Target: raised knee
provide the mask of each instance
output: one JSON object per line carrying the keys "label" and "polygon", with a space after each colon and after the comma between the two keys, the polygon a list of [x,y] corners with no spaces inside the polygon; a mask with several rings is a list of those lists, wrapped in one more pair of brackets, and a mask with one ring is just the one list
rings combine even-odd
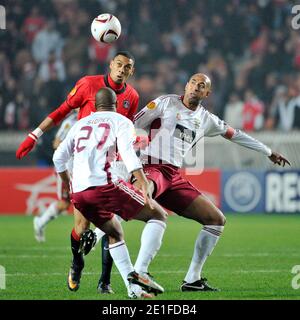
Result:
{"label": "raised knee", "polygon": [[223,215],[219,215],[215,220],[213,224],[217,225],[224,226],[226,222],[226,217],[222,214]]}

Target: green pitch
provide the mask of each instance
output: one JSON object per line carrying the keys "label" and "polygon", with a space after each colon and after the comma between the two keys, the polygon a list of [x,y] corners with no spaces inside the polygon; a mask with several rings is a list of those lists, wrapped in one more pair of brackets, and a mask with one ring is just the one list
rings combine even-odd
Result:
{"label": "green pitch", "polygon": [[[292,215],[233,215],[227,215],[227,222],[224,233],[212,255],[208,258],[203,274],[213,286],[219,287],[222,291],[215,293],[180,293],[179,287],[187,270],[192,254],[195,239],[200,229],[200,225],[192,221],[175,216],[170,217],[161,250],[151,266],[150,271],[158,282],[165,287],[165,293],[155,298],[169,300],[178,299],[182,300],[205,299],[300,299],[300,289],[294,290],[291,285],[294,275],[291,271],[294,265],[300,265],[300,216]],[[71,257],[69,245],[69,237],[73,222],[72,216],[62,216],[49,224],[46,231],[47,243],[39,244],[34,240],[32,226],[32,217],[16,216],[0,216],[0,264],[6,268],[6,290],[0,289],[0,299],[128,299],[120,276],[115,268],[113,269],[112,284],[116,294],[107,296],[97,294],[96,287],[101,268],[100,245],[86,257],[86,263],[79,291],[71,292],[67,289],[66,279]],[[138,252],[140,235],[143,227],[143,222],[123,223],[126,239],[131,255],[133,262]]]}

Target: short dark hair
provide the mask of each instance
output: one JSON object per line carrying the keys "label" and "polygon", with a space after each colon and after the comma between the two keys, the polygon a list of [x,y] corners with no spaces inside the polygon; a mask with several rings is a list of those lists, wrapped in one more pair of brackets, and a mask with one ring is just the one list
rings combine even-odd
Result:
{"label": "short dark hair", "polygon": [[114,55],[113,59],[119,55],[121,55],[127,57],[129,59],[133,60],[134,64],[135,63],[135,59],[133,55],[128,51],[119,51]]}

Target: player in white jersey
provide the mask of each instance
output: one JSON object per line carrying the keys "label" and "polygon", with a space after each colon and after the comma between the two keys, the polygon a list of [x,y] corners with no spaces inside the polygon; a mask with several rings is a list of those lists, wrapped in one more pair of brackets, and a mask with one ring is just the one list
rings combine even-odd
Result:
{"label": "player in white jersey", "polygon": [[[70,203],[68,188],[66,188],[64,184],[57,174],[57,179],[56,183],[57,189],[57,196],[58,200],[51,203],[45,212],[41,215],[34,218],[33,222],[35,239],[39,242],[45,242],[45,228],[48,223],[60,215],[64,211],[69,209]],[[61,142],[64,140],[70,130],[77,120],[77,113],[73,112],[63,121],[56,134],[53,143],[53,149],[56,150]],[[72,158],[68,163],[68,168],[69,172],[72,172]]]}
{"label": "player in white jersey", "polygon": [[[136,127],[148,131],[151,142],[148,148],[141,152],[144,163],[144,170],[148,179],[151,183],[154,197],[160,205],[182,216],[196,221],[204,225],[197,238],[191,263],[189,269],[181,286],[181,291],[215,291],[201,274],[203,266],[207,258],[211,254],[223,231],[226,219],[221,211],[208,199],[190,183],[181,176],[179,169],[182,165],[184,156],[203,136],[210,137],[220,135],[229,140],[243,146],[259,152],[268,157],[275,164],[284,165],[290,162],[281,155],[274,152],[268,147],[241,131],[234,129],[216,116],[209,112],[201,105],[201,101],[209,95],[211,90],[211,82],[208,76],[201,74],[195,74],[190,79],[185,88],[185,96],[171,95],[162,96],[151,102],[136,115],[134,121]],[[134,269],[141,274],[148,273],[148,268],[143,251],[140,251]],[[169,145],[164,144],[162,149],[160,141],[163,137],[168,137],[162,141],[167,141]],[[149,131],[156,128],[155,132]]]}
{"label": "player in white jersey", "polygon": [[[95,106],[97,111],[89,116],[78,121],[69,132],[66,138],[54,153],[53,159],[56,170],[67,186],[70,181],[66,164],[73,156],[73,168],[71,185],[72,193],[72,202],[85,218],[99,228],[109,236],[109,251],[128,289],[128,294],[130,298],[143,297],[152,297],[146,292],[161,293],[165,290],[153,280],[141,276],[134,271],[124,239],[122,227],[114,215],[115,212],[125,220],[137,219],[155,224],[160,231],[165,229],[166,212],[149,196],[149,184],[145,176],[140,162],[133,148],[133,143],[135,139],[135,132],[133,124],[130,120],[116,112],[116,94],[109,88],[102,88],[97,92]],[[138,188],[120,179],[109,169],[115,155],[116,149],[120,154],[128,170],[137,178]],[[148,241],[157,245],[148,250],[149,260],[153,257],[160,248],[162,237],[160,239],[154,229],[149,238],[145,239],[146,245]],[[72,277],[72,271],[77,267],[72,265],[69,276]]]}

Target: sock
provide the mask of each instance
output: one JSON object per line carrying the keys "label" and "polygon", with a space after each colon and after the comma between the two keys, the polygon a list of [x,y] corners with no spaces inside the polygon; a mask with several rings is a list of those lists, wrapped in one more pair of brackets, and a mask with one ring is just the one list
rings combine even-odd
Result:
{"label": "sock", "polygon": [[97,238],[95,246],[96,246],[105,234],[101,229],[97,228],[95,228],[94,231],[96,234]]}
{"label": "sock", "polygon": [[194,251],[191,263],[188,271],[186,275],[184,280],[189,283],[192,283],[196,281],[201,279],[201,275],[202,269],[207,258],[212,252],[217,243],[222,232],[225,226],[209,225],[204,225],[203,229],[200,232],[195,243]]}
{"label": "sock", "polygon": [[145,226],[141,236],[141,245],[137,259],[134,267],[137,273],[143,272],[148,273],[148,268],[150,263],[157,253],[161,246],[162,240],[165,230],[166,226],[165,222],[158,220],[149,220]]}
{"label": "sock", "polygon": [[56,218],[59,214],[60,213],[57,207],[57,202],[53,202],[47,209],[39,218],[39,223],[42,228],[51,220]]}
{"label": "sock", "polygon": [[132,265],[127,247],[125,242],[124,240],[119,242],[109,245],[109,250],[115,264],[122,277],[126,287],[128,286],[128,284],[127,277],[130,272],[134,271],[133,265]]}
{"label": "sock", "polygon": [[73,263],[77,265],[78,266],[84,267],[84,261],[83,254],[78,252],[79,251],[80,241],[80,236],[76,233],[74,228],[72,229],[71,238],[71,248],[73,256]]}
{"label": "sock", "polygon": [[109,237],[105,234],[102,238],[102,243],[101,241],[102,249],[102,271],[99,282],[105,283],[106,284],[110,284],[111,272],[113,264],[113,259],[110,253],[110,250],[108,250],[109,246]]}

